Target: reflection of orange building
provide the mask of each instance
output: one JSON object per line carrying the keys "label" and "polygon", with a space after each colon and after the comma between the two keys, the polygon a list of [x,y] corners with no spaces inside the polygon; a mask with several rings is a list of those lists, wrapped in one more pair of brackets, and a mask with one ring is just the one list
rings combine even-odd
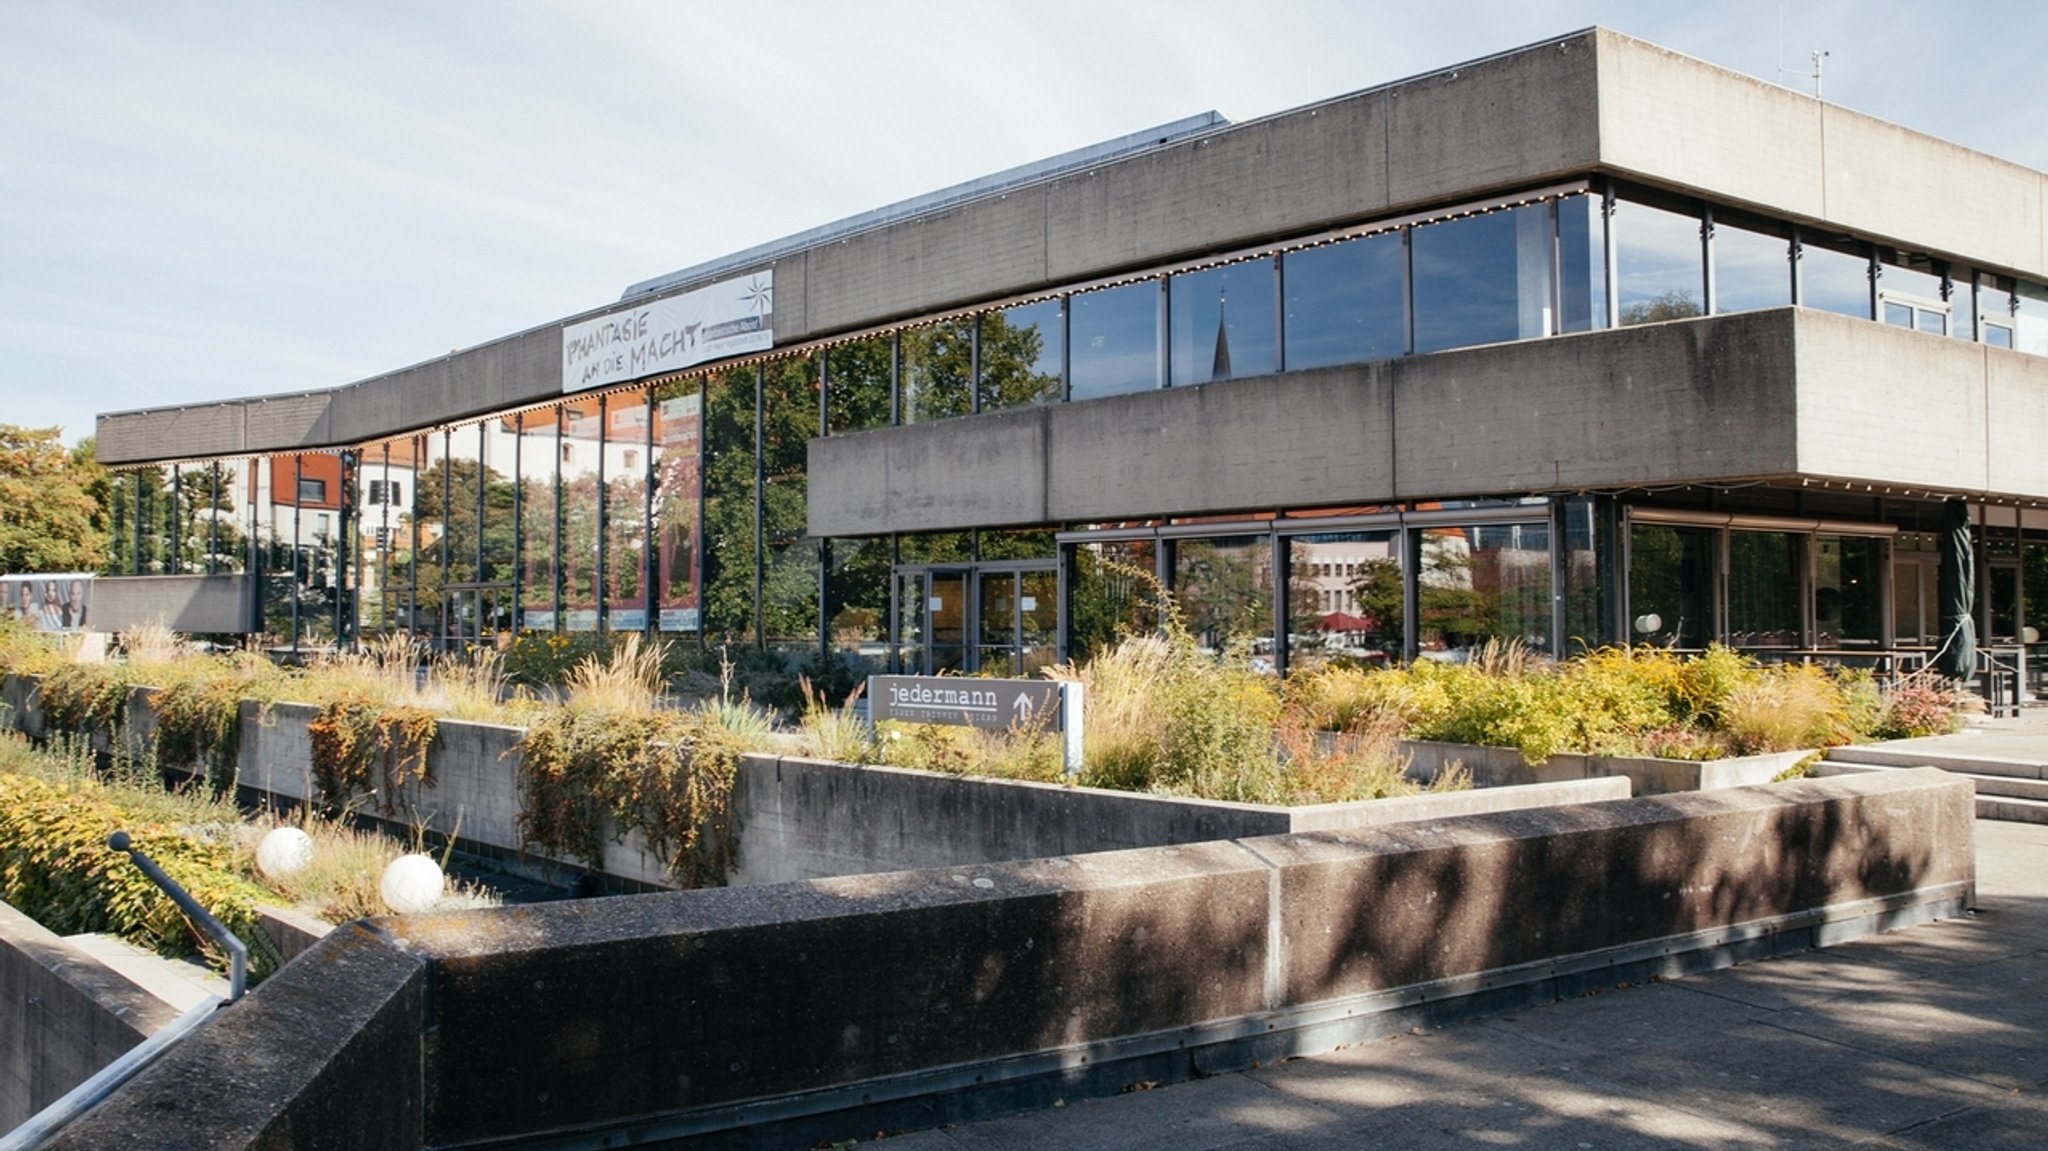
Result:
{"label": "reflection of orange building", "polygon": [[302,509],[338,511],[341,505],[341,459],[335,454],[307,454],[299,456],[273,456],[268,459],[270,502],[276,506],[296,506]]}

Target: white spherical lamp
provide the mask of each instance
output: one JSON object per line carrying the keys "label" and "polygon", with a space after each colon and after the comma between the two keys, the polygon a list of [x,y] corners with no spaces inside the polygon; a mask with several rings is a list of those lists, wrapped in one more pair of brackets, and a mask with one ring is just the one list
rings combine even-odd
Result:
{"label": "white spherical lamp", "polygon": [[267,833],[259,842],[256,853],[257,866],[263,875],[274,880],[287,879],[301,871],[311,863],[314,849],[313,841],[304,831],[296,827],[280,826]]}
{"label": "white spherical lamp", "polygon": [[440,900],[443,894],[444,882],[440,867],[431,857],[421,854],[407,854],[393,861],[384,871],[379,884],[380,895],[387,906],[396,914],[414,914],[428,910]]}

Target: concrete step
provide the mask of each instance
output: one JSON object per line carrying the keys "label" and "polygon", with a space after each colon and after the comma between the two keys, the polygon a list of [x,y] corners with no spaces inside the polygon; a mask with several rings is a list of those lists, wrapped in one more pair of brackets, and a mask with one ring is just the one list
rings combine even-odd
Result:
{"label": "concrete step", "polygon": [[1968,774],[2048,781],[2048,764],[2038,761],[1969,756],[1912,747],[1909,743],[1868,745],[1851,745],[1830,749],[1826,758],[1831,762],[1883,767],[1932,766]]}
{"label": "concrete step", "polygon": [[83,934],[65,937],[64,942],[81,953],[91,957],[182,1013],[210,997],[226,998],[230,989],[227,980],[199,965],[168,959],[116,937],[99,934]]}
{"label": "concrete step", "polygon": [[1980,795],[1977,799],[1976,813],[1979,818],[2013,822],[2048,824],[2048,801]]}

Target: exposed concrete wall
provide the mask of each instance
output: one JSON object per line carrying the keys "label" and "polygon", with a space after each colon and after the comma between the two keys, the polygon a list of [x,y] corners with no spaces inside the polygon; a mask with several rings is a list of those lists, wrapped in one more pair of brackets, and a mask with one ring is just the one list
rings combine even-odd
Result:
{"label": "exposed concrete wall", "polygon": [[1909,250],[1948,254],[2036,277],[2048,274],[2048,175],[1810,97],[1776,83],[1717,68],[1646,42],[1601,29],[1597,34],[1599,146],[1603,168],[1671,187],[1894,242]]}
{"label": "exposed concrete wall", "polygon": [[[343,1127],[354,1147],[450,1146],[568,1131],[621,1146],[745,1128],[755,1141],[800,1146],[961,1117],[1359,1042],[1467,1007],[1529,1002],[1833,942],[1961,911],[1975,898],[1970,784],[1928,769],[1463,818],[1430,825],[1272,837],[1034,861],[400,919],[344,929],[65,1133],[55,1147],[320,1146],[325,1135],[301,1109],[314,1100],[391,1101]],[[197,1082],[223,1064],[241,1067],[231,1118],[204,1114]],[[429,1004],[414,959],[431,970]]]}
{"label": "exposed concrete wall", "polygon": [[858,767],[792,757],[748,756],[736,781],[733,807],[740,834],[734,885],[753,885],[928,867],[961,866],[1314,830],[1336,830],[1469,814],[1629,797],[1627,778],[1580,780],[1293,808],[1108,791],[1029,782],[972,778],[885,767]]}
{"label": "exposed concrete wall", "polygon": [[159,623],[183,634],[249,633],[253,614],[254,577],[244,574],[101,577],[93,582],[91,624],[96,631],[117,632]]}
{"label": "exposed concrete wall", "polygon": [[0,1132],[16,1127],[176,1018],[178,1011],[7,905],[0,902],[0,999],[7,1016],[0,1020]]}
{"label": "exposed concrete wall", "polygon": [[[223,1010],[118,1090],[110,1100],[65,1127],[43,1146],[50,1151],[116,1148],[415,1149],[423,1146],[424,1091],[420,1033],[426,1022],[424,964],[358,923],[340,928],[228,1010]],[[518,1047],[467,1053],[470,1062],[497,1066]]]}

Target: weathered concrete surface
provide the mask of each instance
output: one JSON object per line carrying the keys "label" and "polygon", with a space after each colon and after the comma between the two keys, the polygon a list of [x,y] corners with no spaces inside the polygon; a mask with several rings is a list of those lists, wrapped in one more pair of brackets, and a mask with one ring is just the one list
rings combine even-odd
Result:
{"label": "weathered concrete surface", "polygon": [[1451,1151],[1471,1147],[1718,1148],[1881,1148],[1890,1151],[2033,1151],[2048,1128],[2048,999],[2033,990],[2048,983],[2048,827],[1980,821],[1976,826],[1978,913],[1771,961],[1601,989],[1601,993],[1403,1033],[1338,1051],[1104,1099],[1077,1099],[1001,1119],[891,1136],[890,1151],[995,1151],[1024,1147],[1086,1147],[1104,1151],[1149,1151],[1182,1144],[1221,1151],[1316,1151],[1363,1146]]}
{"label": "weathered concrete surface", "polygon": [[96,630],[116,632],[158,624],[186,634],[245,633],[252,629],[253,605],[253,578],[245,574],[100,577],[93,582],[91,623]]}
{"label": "weathered concrete surface", "polygon": [[735,781],[734,812],[740,832],[735,884],[750,885],[928,867],[965,865],[1338,828],[1629,797],[1629,781],[1623,778],[1490,788],[1349,803],[1288,808],[950,775],[885,767],[860,767],[793,757],[747,756]]}
{"label": "weathered concrete surface", "polygon": [[15,1127],[175,1019],[178,1011],[6,904],[0,902],[0,999],[7,1016],[0,1020],[0,1132]]}
{"label": "weathered concrete surface", "polygon": [[1410,776],[1427,780],[1456,765],[1469,772],[1480,794],[1498,788],[1565,781],[1616,778],[1625,779],[1634,795],[1661,795],[1768,783],[1814,752],[1801,750],[1700,761],[1590,755],[1567,752],[1555,753],[1539,764],[1531,764],[1515,749],[1430,741],[1402,740],[1399,747],[1409,761]]}
{"label": "weathered concrete surface", "polygon": [[[1919,898],[1950,910],[1967,901],[1973,874],[1968,787],[1932,772],[1486,815],[1436,822],[1029,862],[526,908],[508,914],[415,918],[393,928],[436,967],[437,1026],[428,1038],[429,1140],[456,1143],[566,1126],[621,1123],[857,1083],[880,1085],[932,1069],[984,1065],[993,1080],[1002,1061],[1186,1029],[1188,1047],[1216,1041],[1203,1027],[1246,1020],[1239,1032],[1302,1027],[1301,1010],[1317,1008],[1327,1030],[1334,1006],[1378,996],[1415,1003],[1520,986],[1524,997],[1558,993],[1559,957],[1635,954],[1659,963],[1727,942],[1729,925],[1764,924],[1759,955],[1910,920]],[[515,1053],[487,1067],[462,1056],[477,1049]]]}
{"label": "weathered concrete surface", "polygon": [[423,1145],[420,1043],[425,968],[417,959],[357,924],[333,932],[315,948],[191,1034],[98,1107],[65,1127],[45,1146],[52,1151],[102,1151],[107,1148],[353,1148],[413,1151]]}

